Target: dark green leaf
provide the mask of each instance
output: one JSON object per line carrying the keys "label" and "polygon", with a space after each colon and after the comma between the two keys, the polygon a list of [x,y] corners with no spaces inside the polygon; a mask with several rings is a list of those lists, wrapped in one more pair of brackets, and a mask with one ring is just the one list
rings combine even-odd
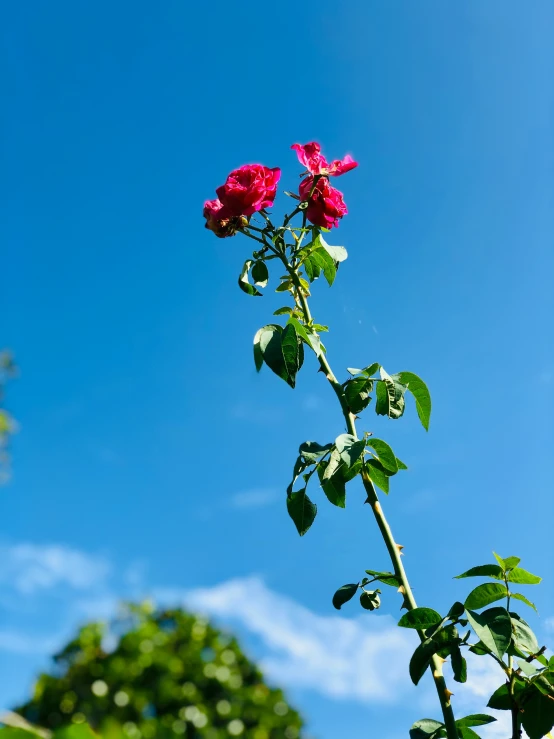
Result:
{"label": "dark green leaf", "polygon": [[251,272],[252,278],[255,284],[261,287],[266,287],[268,280],[269,275],[267,266],[264,261],[258,260],[253,264]]}
{"label": "dark green leaf", "polygon": [[345,395],[350,411],[355,414],[359,413],[367,407],[371,399],[370,394],[372,387],[372,381],[364,377],[360,377],[348,381],[343,385]]}
{"label": "dark green leaf", "polygon": [[378,363],[373,363],[367,367],[362,370],[363,373],[369,377],[370,377],[376,373],[380,368],[380,364]]}
{"label": "dark green leaf", "polygon": [[419,607],[407,612],[403,615],[398,624],[400,627],[417,629],[421,630],[436,626],[442,621],[441,615],[433,609],[423,607]]}
{"label": "dark green leaf", "polygon": [[409,733],[411,739],[430,739],[439,731],[443,728],[444,724],[441,723],[432,719],[421,719],[413,724]]}
{"label": "dark green leaf", "polygon": [[467,597],[464,604],[466,609],[477,610],[507,596],[508,592],[507,588],[502,583],[485,583],[475,588]]}
{"label": "dark green leaf", "polygon": [[281,339],[282,327],[273,325],[265,326],[266,330],[262,332],[259,342],[259,347],[263,357],[264,361],[272,371],[288,383],[289,383],[289,377],[282,351]]}
{"label": "dark green leaf", "polygon": [[259,373],[263,365],[263,354],[260,345],[260,339],[263,332],[267,330],[267,327],[263,327],[256,332],[254,339],[253,348],[254,354],[254,358],[256,369]]}
{"label": "dark green leaf", "polygon": [[477,636],[485,645],[489,649],[501,659],[507,650],[511,640],[512,630],[510,617],[506,609],[498,607],[493,607],[480,614],[474,611],[467,611],[467,616],[470,624]]}
{"label": "dark green leaf", "polygon": [[252,264],[252,260],[247,260],[244,265],[238,280],[239,287],[247,294],[254,296],[260,296],[262,295],[254,286],[250,284],[248,277],[249,270]]}
{"label": "dark green leaf", "polygon": [[413,373],[404,371],[399,373],[392,378],[397,378],[401,384],[407,387],[415,399],[417,412],[419,418],[424,428],[428,431],[431,411],[431,399],[429,391],[426,385],[418,376]]}
{"label": "dark green leaf", "polygon": [[492,577],[501,580],[503,579],[503,571],[500,566],[492,564],[485,565],[474,567],[458,576],[454,579],[460,579],[470,577]]}
{"label": "dark green leaf", "polygon": [[401,583],[400,579],[393,573],[389,572],[384,572],[369,570],[364,571],[373,578],[384,584],[395,587],[399,587]]}
{"label": "dark green leaf", "polygon": [[309,258],[310,262],[315,262],[323,273],[326,280],[331,287],[336,276],[336,267],[333,259],[325,249],[321,248],[322,249],[317,249],[310,254]]}
{"label": "dark green leaf", "polygon": [[299,344],[297,332],[292,324],[288,323],[281,335],[281,349],[288,375],[288,383],[293,388],[295,387],[296,375],[300,367]]}
{"label": "dark green leaf", "polygon": [[542,578],[532,574],[525,570],[519,567],[515,567],[508,573],[507,577],[508,581],[513,583],[520,584],[539,584],[542,580]]}
{"label": "dark green leaf", "polygon": [[512,599],[516,599],[524,603],[533,609],[537,612],[537,609],[534,603],[533,603],[529,600],[523,595],[519,593],[511,593],[511,597]]}
{"label": "dark green leaf", "polygon": [[383,467],[392,474],[396,474],[399,468],[398,465],[397,460],[391,447],[385,442],[379,439],[369,437],[366,441],[367,446],[373,449],[376,453]]}
{"label": "dark green leaf", "polygon": [[287,510],[297,529],[300,536],[303,536],[310,528],[316,516],[317,510],[317,506],[308,498],[305,488],[295,492],[287,497]]}
{"label": "dark green leaf", "polygon": [[365,462],[366,471],[372,482],[387,494],[389,493],[389,479],[385,469],[379,461],[374,459],[370,459]]}
{"label": "dark green leaf", "polygon": [[338,507],[345,508],[346,490],[345,481],[341,470],[337,468],[335,472],[332,476],[326,478],[325,475],[329,465],[328,461],[323,461],[317,466],[317,471],[323,491],[330,502]]}
{"label": "dark green leaf", "polygon": [[498,710],[511,710],[511,699],[508,684],[503,684],[492,695],[487,704],[488,707]]}
{"label": "dark green leaf", "polygon": [[355,595],[358,589],[358,583],[354,584],[347,584],[340,587],[335,593],[332,600],[333,606],[338,610]]}
{"label": "dark green leaf", "polygon": [[467,664],[465,659],[462,655],[459,645],[456,644],[451,647],[451,664],[453,672],[454,680],[460,683],[465,683],[467,680]]}
{"label": "dark green leaf", "polygon": [[429,638],[419,644],[412,656],[409,667],[409,672],[413,683],[417,685],[430,664],[434,654],[441,649],[443,645],[438,643],[434,638]]}
{"label": "dark green leaf", "polygon": [[465,717],[456,721],[456,726],[464,726],[469,727],[486,725],[495,722],[497,719],[491,716],[484,714],[473,714]]}
{"label": "dark green leaf", "polygon": [[448,612],[448,618],[452,619],[456,619],[460,618],[463,614],[465,610],[464,605],[459,602],[455,602]]}
{"label": "dark green leaf", "polygon": [[345,483],[350,481],[356,477],[361,472],[362,468],[362,460],[359,460],[351,466],[349,469],[344,466],[341,470],[343,479]]}
{"label": "dark green leaf", "polygon": [[331,450],[334,445],[330,443],[322,446],[316,442],[308,441],[301,444],[299,448],[299,454],[303,456],[306,461],[313,462],[317,461]]}
{"label": "dark green leaf", "polygon": [[479,641],[478,643],[468,649],[468,650],[477,655],[485,655],[489,653],[489,652],[483,643],[483,642]]}
{"label": "dark green leaf", "polygon": [[530,694],[524,703],[521,715],[521,722],[530,739],[542,739],[554,726],[554,701],[535,689]]}
{"label": "dark green leaf", "polygon": [[384,369],[380,366],[380,371],[381,381],[378,381],[376,387],[376,397],[377,401],[375,410],[378,415],[387,415],[390,419],[395,419],[399,418],[403,415],[405,406],[404,395],[406,388],[401,384],[388,375]]}
{"label": "dark green leaf", "polygon": [[304,325],[293,316],[288,320],[287,324],[294,326],[295,330],[302,340],[312,348],[318,358],[322,352],[320,337],[316,334],[308,331]]}
{"label": "dark green leaf", "polygon": [[364,440],[359,440],[350,434],[340,434],[335,441],[336,448],[343,462],[350,468],[362,455],[365,448],[365,444]]}
{"label": "dark green leaf", "polygon": [[365,591],[360,594],[360,603],[362,607],[366,610],[373,611],[379,608],[380,602],[379,591],[373,591],[369,592]]}
{"label": "dark green leaf", "polygon": [[293,478],[287,489],[287,493],[289,496],[292,492],[295,482],[298,477],[309,465],[304,460],[300,455],[296,460],[293,470]]}

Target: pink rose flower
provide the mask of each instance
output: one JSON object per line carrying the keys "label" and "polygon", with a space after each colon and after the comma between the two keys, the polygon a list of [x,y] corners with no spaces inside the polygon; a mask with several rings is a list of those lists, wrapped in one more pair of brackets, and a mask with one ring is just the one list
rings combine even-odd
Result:
{"label": "pink rose flower", "polygon": [[343,194],[337,189],[331,186],[327,177],[321,177],[317,182],[314,190],[310,197],[311,192],[314,187],[314,177],[310,174],[301,183],[299,189],[299,194],[302,201],[308,201],[308,206],[306,210],[307,219],[312,223],[317,226],[328,228],[339,226],[339,220],[348,212],[343,199]]}
{"label": "pink rose flower", "polygon": [[290,147],[296,151],[299,160],[307,169],[310,174],[314,175],[339,176],[357,167],[358,163],[354,161],[350,155],[346,155],[342,160],[335,160],[329,164],[325,158],[321,153],[321,146],[316,142],[312,142],[305,145],[295,144]]}
{"label": "pink rose flower", "polygon": [[279,168],[271,169],[259,164],[243,166],[229,174],[225,183],[215,191],[221,203],[232,216],[249,216],[256,212],[273,205],[281,172]]}
{"label": "pink rose flower", "polygon": [[204,204],[203,214],[206,219],[205,227],[212,231],[218,237],[223,238],[232,236],[247,223],[246,219],[241,216],[232,216],[217,198],[213,200],[207,200]]}

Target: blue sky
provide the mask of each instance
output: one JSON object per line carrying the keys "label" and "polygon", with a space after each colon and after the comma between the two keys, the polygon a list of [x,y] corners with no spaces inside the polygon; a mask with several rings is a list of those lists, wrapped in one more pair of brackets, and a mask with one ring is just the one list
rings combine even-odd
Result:
{"label": "blue sky", "polygon": [[[0,344],[13,348],[22,372],[8,390],[8,404],[21,426],[13,445],[13,478],[1,491],[0,640],[0,704],[8,706],[24,696],[49,654],[83,618],[108,612],[119,596],[154,594],[206,610],[238,630],[253,657],[262,660],[271,678],[283,683],[317,739],[367,737],[369,728],[385,739],[406,736],[411,720],[437,713],[429,686],[414,691],[402,670],[412,644],[392,629],[400,604],[389,595],[379,616],[361,616],[353,605],[338,618],[329,601],[336,586],[357,579],[364,568],[386,568],[387,557],[359,488],[352,484],[346,511],[334,509],[318,494],[319,514],[312,530],[300,540],[286,514],[283,497],[299,442],[330,440],[343,431],[339,409],[310,357],[294,392],[267,371],[256,376],[251,354],[252,336],[282,301],[269,290],[262,301],[240,293],[235,280],[250,247],[244,239],[217,240],[202,227],[201,206],[234,167],[253,161],[283,168],[283,188],[295,187],[299,169],[290,144],[318,139],[331,159],[351,152],[361,165],[339,181],[350,211],[332,239],[350,251],[332,290],[316,282],[312,310],[332,330],[326,342],[335,371],[379,361],[391,372],[409,368],[426,379],[435,405],[429,435],[420,428],[412,407],[399,424],[366,413],[364,427],[389,440],[409,468],[385,502],[420,603],[442,610],[467,591],[452,575],[489,559],[491,550],[518,555],[546,580],[534,595],[543,618],[536,628],[543,636],[554,613],[554,560],[548,554],[553,516],[552,483],[554,352],[552,341],[554,196],[553,6],[547,0],[446,3],[442,0],[254,3],[120,2],[36,2],[5,7],[2,34],[1,232],[3,273]],[[473,710],[485,704],[477,692],[458,699]],[[399,669],[387,676],[378,659]]]}

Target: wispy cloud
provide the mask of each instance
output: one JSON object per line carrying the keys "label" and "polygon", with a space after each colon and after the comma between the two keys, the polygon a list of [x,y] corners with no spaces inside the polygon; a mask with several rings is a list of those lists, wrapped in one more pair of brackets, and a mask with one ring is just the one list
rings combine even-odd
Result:
{"label": "wispy cloud", "polygon": [[550,633],[554,633],[554,617],[548,617],[550,618],[546,618],[544,622],[545,630]]}
{"label": "wispy cloud", "polygon": [[266,507],[276,502],[278,498],[278,494],[276,490],[272,489],[262,489],[255,489],[238,492],[231,496],[230,501],[231,507],[239,509],[249,509]]}
{"label": "wispy cloud", "polygon": [[[271,678],[284,684],[310,688],[333,698],[362,701],[397,702],[412,688],[405,668],[414,647],[413,635],[398,629],[391,617],[375,615],[348,619],[339,615],[327,616],[318,615],[289,598],[270,590],[259,577],[229,580],[215,587],[185,591],[158,591],[156,599],[180,601],[193,610],[235,623],[261,639],[266,654],[261,659],[262,667]],[[382,664],[387,664],[387,670],[383,672]]]}
{"label": "wispy cloud", "polygon": [[78,550],[60,545],[39,545],[28,543],[22,543],[17,545],[0,547],[0,583],[14,588],[21,593],[30,594],[40,590],[50,589],[62,584],[78,590],[85,590],[104,581],[110,571],[110,565],[105,558],[84,553]]}

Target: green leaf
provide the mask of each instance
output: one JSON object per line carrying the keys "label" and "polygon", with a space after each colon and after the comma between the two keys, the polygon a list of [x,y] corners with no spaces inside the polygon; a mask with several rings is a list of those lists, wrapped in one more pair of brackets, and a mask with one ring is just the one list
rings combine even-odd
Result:
{"label": "green leaf", "polygon": [[252,278],[255,284],[263,288],[267,286],[269,276],[268,269],[264,261],[260,260],[256,260],[253,265],[251,271]]}
{"label": "green leaf", "polygon": [[399,418],[403,415],[405,406],[404,395],[406,388],[388,375],[384,369],[380,366],[380,372],[381,380],[376,382],[376,405],[375,410],[378,415],[386,415],[390,418],[395,419]]}
{"label": "green leaf", "polygon": [[322,272],[326,280],[331,287],[336,276],[336,269],[335,262],[328,252],[323,247],[312,252],[309,258],[311,262],[315,262]]}
{"label": "green leaf", "polygon": [[466,609],[477,610],[481,608],[505,597],[509,594],[505,585],[498,583],[485,583],[475,588],[467,597],[464,604]]}
{"label": "green leaf", "polygon": [[554,726],[554,701],[535,689],[530,694],[523,706],[524,710],[521,714],[521,722],[530,739],[542,739]]}
{"label": "green leaf", "polygon": [[511,640],[512,632],[512,627],[510,617],[506,609],[498,607],[494,607],[480,614],[474,611],[467,610],[467,617],[471,626],[478,637],[482,641],[486,647],[501,659],[507,650]]}
{"label": "green leaf", "polygon": [[470,577],[492,577],[501,580],[503,579],[503,571],[501,567],[496,565],[491,564],[489,565],[485,565],[474,567],[467,571],[455,577],[455,579],[460,579]]}
{"label": "green leaf", "polygon": [[356,439],[352,434],[340,434],[335,441],[336,448],[343,462],[350,468],[363,454],[365,447],[365,441]]}
{"label": "green leaf", "polygon": [[507,578],[508,581],[513,583],[520,584],[539,584],[542,580],[542,578],[532,574],[525,570],[519,567],[515,567],[508,573]]}
{"label": "green leaf", "polygon": [[480,739],[479,735],[470,728],[466,726],[460,726],[458,730],[459,735],[460,739]]}
{"label": "green leaf", "polygon": [[93,732],[89,727],[83,724],[84,725],[75,725],[61,728],[55,731],[53,739],[98,739],[98,735]]}
{"label": "green leaf", "polygon": [[238,280],[239,287],[247,294],[254,296],[260,296],[262,295],[254,286],[250,284],[248,276],[249,271],[253,263],[252,260],[247,260],[244,265]]}
{"label": "green leaf", "polygon": [[316,462],[333,448],[333,444],[331,443],[325,445],[321,445],[316,442],[308,441],[301,444],[299,448],[299,454],[303,456],[306,461],[312,462]]}
{"label": "green leaf", "polygon": [[339,263],[347,259],[347,251],[344,247],[340,246],[334,246],[328,245],[320,234],[315,238],[315,243],[317,243],[332,257],[333,261]]}
{"label": "green leaf", "polygon": [[[344,464],[337,449],[334,447],[327,463],[323,474],[323,480],[329,479],[336,474],[340,467]],[[324,467],[321,464],[320,467]]]}
{"label": "green leaf", "polygon": [[504,560],[495,552],[493,550],[493,554],[498,563],[502,570],[503,571],[505,571],[506,568]]}
{"label": "green leaf", "polygon": [[305,488],[291,494],[287,498],[287,510],[297,529],[300,536],[304,535],[312,525],[317,513],[317,506],[308,498]]}
{"label": "green leaf", "polygon": [[444,727],[444,724],[434,720],[425,718],[414,723],[411,728],[409,734],[411,739],[430,739],[439,731]]}
{"label": "green leaf", "polygon": [[506,570],[511,569],[512,569],[518,565],[521,560],[517,557],[513,556],[514,557],[509,557],[504,559],[504,566]]}
{"label": "green leaf", "polygon": [[533,603],[529,600],[523,595],[519,593],[511,593],[511,597],[512,599],[516,599],[524,603],[530,607],[538,613],[537,609],[534,603]]}
{"label": "green leaf", "polygon": [[[465,683],[467,680],[467,663],[461,652],[459,645],[456,644],[451,647],[451,665],[452,667],[454,680],[460,683]],[[477,724],[466,724],[469,725],[479,725]]]}
{"label": "green leaf", "polygon": [[406,628],[412,628],[422,630],[438,625],[442,620],[441,614],[432,609],[423,607],[419,607],[405,613],[398,623],[398,626]]}
{"label": "green leaf", "polygon": [[487,706],[488,707],[498,710],[511,710],[511,699],[508,684],[503,684],[495,691],[488,701]]}
{"label": "green leaf", "polygon": [[283,355],[281,341],[282,327],[277,325],[269,325],[265,327],[259,338],[259,349],[263,357],[264,361],[271,370],[289,384],[289,376]]}
{"label": "green leaf", "polygon": [[359,374],[363,372],[362,371],[361,369],[351,368],[347,368],[347,370],[351,375],[355,375],[354,376]]}
{"label": "green leaf", "polygon": [[340,587],[335,593],[332,600],[333,606],[338,610],[355,595],[358,589],[358,583],[354,584],[347,584]]}
{"label": "green leaf", "polygon": [[293,388],[295,387],[296,375],[300,367],[300,357],[298,336],[294,326],[288,322],[281,336],[281,349],[288,375],[288,384]]}
{"label": "green leaf", "polygon": [[329,477],[325,477],[330,463],[326,461],[321,461],[317,468],[317,471],[321,486],[328,500],[334,505],[341,508],[345,508],[346,494],[346,487],[344,478],[340,468],[335,468],[334,474]]}
{"label": "green leaf", "polygon": [[371,481],[384,492],[387,494],[389,493],[389,479],[385,469],[379,461],[374,459],[370,459],[366,461],[365,466],[367,473]]}
{"label": "green leaf", "polygon": [[366,610],[373,611],[379,608],[380,604],[379,591],[370,591],[372,592],[363,591],[360,596],[360,603],[362,607]]}
{"label": "green leaf", "polygon": [[372,389],[373,382],[364,377],[360,377],[347,381],[343,386],[344,392],[350,411],[355,414],[359,413],[366,408],[371,400],[370,393]]}
{"label": "green leaf", "polygon": [[429,666],[431,662],[433,655],[445,647],[445,642],[440,643],[434,638],[428,638],[421,642],[414,652],[410,661],[409,672],[413,683],[417,685],[419,681]]}
{"label": "green leaf", "polygon": [[314,333],[308,332],[304,325],[299,322],[295,317],[291,316],[286,324],[293,326],[300,337],[306,344],[312,348],[318,358],[322,353],[320,337]]}
{"label": "green leaf", "polygon": [[298,477],[309,465],[309,463],[306,463],[300,455],[296,460],[293,470],[293,478],[287,489],[287,495],[290,495],[292,493],[295,482]]}
{"label": "green leaf", "polygon": [[450,609],[448,613],[448,618],[455,620],[459,618],[464,614],[465,608],[463,604],[459,602],[455,602]]}
{"label": "green leaf", "polygon": [[394,573],[369,570],[365,570],[365,572],[376,580],[384,584],[395,587],[399,587],[401,584],[400,580]]}
{"label": "green leaf", "polygon": [[478,643],[473,646],[469,647],[469,651],[475,654],[480,656],[484,655],[489,654],[488,650],[483,643],[484,642],[479,641]]}
{"label": "green leaf", "polygon": [[418,376],[413,373],[404,371],[396,374],[393,379],[397,378],[402,385],[406,386],[408,390],[414,396],[418,416],[424,428],[428,431],[431,411],[431,399],[429,391],[426,385]]}
{"label": "green leaf", "polygon": [[529,654],[536,654],[539,650],[539,645],[536,637],[529,624],[517,614],[513,612],[510,612],[514,643],[517,648]]}
{"label": "green leaf", "polygon": [[398,458],[396,456],[396,461],[398,469],[399,470],[406,470],[408,469],[407,465]]}
{"label": "green leaf", "polygon": [[290,307],[286,306],[280,308],[273,312],[273,315],[277,316],[284,315],[292,315],[294,311],[294,309]]}
{"label": "green leaf", "polygon": [[380,368],[380,364],[376,362],[361,370],[361,372],[362,372],[369,377],[370,377],[376,373]]}
{"label": "green leaf", "polygon": [[397,473],[399,468],[397,460],[391,447],[385,442],[379,439],[369,437],[366,441],[367,446],[373,449],[376,453],[383,467],[393,474]]}

